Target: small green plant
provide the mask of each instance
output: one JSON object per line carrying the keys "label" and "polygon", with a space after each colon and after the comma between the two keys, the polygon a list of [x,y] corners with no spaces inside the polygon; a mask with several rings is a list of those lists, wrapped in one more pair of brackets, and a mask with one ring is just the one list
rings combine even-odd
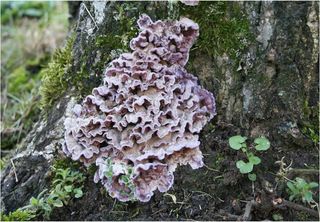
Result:
{"label": "small green plant", "polygon": [[277,213],[273,214],[272,215],[273,220],[278,221],[283,221],[283,216],[281,214]]}
{"label": "small green plant", "polygon": [[253,148],[257,151],[264,151],[269,149],[270,147],[270,143],[268,139],[264,137],[259,137],[254,140],[254,146],[250,146],[248,147],[246,143],[247,137],[243,137],[239,135],[235,135],[237,136],[230,137],[229,140],[229,144],[232,149],[237,150],[241,150],[246,156],[248,161],[247,162],[243,160],[239,160],[236,162],[236,166],[242,174],[248,174],[248,178],[252,181],[256,181],[256,174],[254,173],[250,173],[253,171],[254,165],[257,165],[261,163],[261,159],[252,152]]}
{"label": "small green plant", "polygon": [[312,140],[314,144],[319,144],[319,133],[312,129],[313,128],[304,127],[302,130],[303,133]]}
{"label": "small green plant", "polygon": [[288,187],[287,191],[290,196],[289,195],[289,199],[290,201],[295,200],[302,200],[303,203],[307,203],[312,204],[310,203],[315,202],[313,199],[313,194],[312,189],[316,188],[319,186],[318,183],[314,182],[309,182],[311,183],[306,182],[304,179],[297,177],[296,177],[294,181],[291,181],[287,182],[287,187]]}
{"label": "small green plant", "polygon": [[25,209],[29,211],[38,216],[38,215],[42,215],[45,217],[43,218],[48,218],[52,210],[51,206],[47,203],[47,198],[45,197],[47,190],[47,188],[40,193],[38,194],[37,198],[32,197],[29,202],[29,205],[26,206],[20,209]]}
{"label": "small green plant", "polygon": [[60,195],[61,198],[64,202],[66,204],[69,198],[73,196],[76,198],[80,198],[83,194],[82,190],[83,186],[81,185],[83,182],[85,178],[84,178],[83,174],[77,171],[71,171],[70,168],[66,168],[68,169],[57,169],[56,172],[56,178],[53,182],[53,184],[55,188],[54,190],[56,194],[60,194],[62,190],[66,191],[61,193],[66,195]]}
{"label": "small green plant", "polygon": [[1,221],[28,221],[35,217],[36,216],[33,211],[17,209],[16,211],[11,212],[7,215],[5,215],[1,213],[0,220]]}
{"label": "small green plant", "polygon": [[[135,200],[134,197],[135,186],[132,179],[133,179],[133,168],[130,166],[126,166],[123,164],[121,164],[121,166],[124,170],[125,168],[125,174],[121,175],[119,179],[119,182],[123,184],[124,184],[124,189],[120,191],[122,195],[127,195],[130,200]],[[105,175],[108,179],[110,181],[112,180],[113,174],[113,164],[111,159],[109,158],[106,159],[107,170],[105,171]]]}
{"label": "small green plant", "polygon": [[52,188],[48,193],[46,189],[39,194],[36,199],[34,196],[30,200],[30,204],[22,208],[29,210],[33,212],[37,215],[43,215],[44,219],[49,219],[50,216],[53,209],[57,207],[62,207],[68,205],[69,201],[73,198],[79,198],[83,196],[83,190],[82,192],[84,178],[83,174],[77,171],[73,171],[69,168],[64,169],[58,168],[53,167],[53,171],[55,174],[52,184]]}

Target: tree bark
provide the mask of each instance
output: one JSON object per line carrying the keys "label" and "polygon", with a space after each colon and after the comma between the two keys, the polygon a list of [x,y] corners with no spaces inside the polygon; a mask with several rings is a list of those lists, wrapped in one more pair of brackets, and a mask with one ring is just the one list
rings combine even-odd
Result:
{"label": "tree bark", "polygon": [[[232,200],[238,198],[240,192],[244,192],[246,197],[251,196],[251,184],[237,172],[235,161],[240,157],[228,147],[228,137],[239,134],[252,138],[263,135],[271,141],[272,149],[261,155],[262,163],[258,170],[260,176],[274,182],[268,171],[276,173],[278,169],[274,162],[285,156],[287,161],[293,160],[293,166],[301,168],[304,164],[317,165],[319,156],[315,144],[307,133],[308,129],[318,125],[319,71],[319,2],[266,2],[243,2],[227,4],[239,4],[240,8],[246,13],[253,39],[248,47],[239,54],[237,59],[232,59],[227,53],[211,56],[193,48],[190,58],[191,68],[202,86],[214,93],[217,104],[217,116],[203,132],[201,136],[201,147],[205,157],[204,162],[209,166],[217,169],[221,172],[213,172],[205,168],[196,171],[183,167],[176,173],[174,189],[168,192],[175,195],[181,204],[173,204],[169,198],[157,193],[150,203],[146,204],[141,203],[117,204],[114,210],[114,200],[100,193],[101,184],[93,184],[93,175],[88,175],[83,198],[74,201],[68,206],[56,210],[52,217],[53,220],[108,220],[119,219],[123,220],[182,219],[196,219],[200,220],[221,219],[216,213],[221,209],[231,209]],[[77,92],[70,87],[62,99],[35,125],[33,130],[12,157],[15,168],[10,163],[2,172],[1,182],[3,211],[9,212],[26,205],[31,197],[50,187],[50,166],[55,159],[62,157],[61,146],[64,140],[64,119],[76,102],[75,96]],[[74,76],[85,71],[90,76],[83,79],[83,84],[90,89],[100,84],[103,71],[110,61],[110,57],[104,61],[105,55],[110,55],[113,48],[108,46],[101,48],[96,46],[97,40],[102,36],[115,34],[122,22],[116,19],[115,8],[124,3],[95,1],[81,3],[74,31],[75,37],[73,48],[73,62],[71,69]],[[131,17],[143,12],[148,14],[154,19],[167,19],[168,13],[167,2],[136,2],[137,11],[127,11],[126,16]],[[72,7],[73,15],[77,14]],[[18,181],[15,180],[16,173]]]}

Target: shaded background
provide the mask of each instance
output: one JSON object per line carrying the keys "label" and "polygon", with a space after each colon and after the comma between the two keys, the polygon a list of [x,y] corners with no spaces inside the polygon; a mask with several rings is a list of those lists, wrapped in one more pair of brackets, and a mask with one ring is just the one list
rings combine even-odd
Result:
{"label": "shaded background", "polygon": [[41,71],[48,63],[52,54],[57,48],[62,47],[68,33],[68,4],[65,2],[57,2],[53,1],[41,2],[22,1],[6,2],[1,1],[1,139],[2,157],[5,158],[5,150],[14,148],[32,128],[33,123],[38,120],[40,111],[39,103],[39,89],[42,75]]}

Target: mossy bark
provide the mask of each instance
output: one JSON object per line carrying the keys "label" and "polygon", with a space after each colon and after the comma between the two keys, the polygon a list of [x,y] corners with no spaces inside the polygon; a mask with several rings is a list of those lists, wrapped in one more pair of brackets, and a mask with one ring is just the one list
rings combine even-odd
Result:
{"label": "mossy bark", "polygon": [[[216,17],[217,25],[212,27],[222,29],[225,23],[229,25],[231,32],[200,29],[200,36],[219,39],[215,50],[209,45],[205,46],[205,38],[191,50],[188,70],[198,77],[200,84],[214,93],[217,101],[217,116],[205,129],[200,137],[206,165],[218,171],[213,171],[206,168],[196,171],[183,167],[176,174],[174,189],[170,191],[182,204],[173,204],[170,197],[157,193],[149,204],[136,203],[116,203],[102,191],[101,185],[93,183],[93,175],[88,171],[84,198],[74,201],[68,206],[58,209],[51,219],[60,220],[84,220],[177,219],[220,220],[219,209],[240,213],[235,209],[230,209],[232,200],[252,197],[249,180],[240,175],[235,166],[235,162],[239,156],[228,148],[228,137],[238,134],[252,138],[263,135],[271,140],[272,148],[262,156],[262,163],[257,170],[258,175],[257,190],[263,186],[261,181],[267,180],[271,183],[275,183],[275,179],[269,172],[277,173],[278,167],[273,163],[284,156],[288,161],[293,160],[293,167],[313,166],[318,164],[317,140],[311,137],[308,129],[318,133],[319,107],[318,45],[319,33],[319,2],[243,2],[235,3],[203,2],[193,8],[180,5],[169,6],[164,2],[137,2],[133,3],[105,2],[86,2],[79,7],[79,15],[74,28],[75,39],[72,51],[72,63],[67,73],[67,87],[62,97],[37,125],[13,158],[14,165],[8,165],[4,171],[1,179],[3,207],[8,212],[25,205],[31,196],[35,196],[43,189],[50,186],[50,166],[54,159],[61,158],[61,144],[63,140],[63,121],[70,108],[75,102],[74,98],[79,101],[94,87],[100,85],[104,69],[112,59],[122,52],[129,49],[124,44],[136,34],[136,27],[131,27],[131,22],[137,19],[140,13],[147,13],[154,19],[164,19],[177,14],[191,17],[198,16],[207,16],[207,13],[196,13],[197,7],[211,8],[215,16],[220,13],[222,17]],[[289,219],[299,220],[297,214],[287,213]],[[223,39],[239,36],[231,44]],[[261,218],[256,215],[255,219],[266,219],[271,215],[265,215]],[[72,84],[76,78],[78,85]],[[16,182],[14,174],[19,178]],[[205,22],[205,18],[198,19]]]}

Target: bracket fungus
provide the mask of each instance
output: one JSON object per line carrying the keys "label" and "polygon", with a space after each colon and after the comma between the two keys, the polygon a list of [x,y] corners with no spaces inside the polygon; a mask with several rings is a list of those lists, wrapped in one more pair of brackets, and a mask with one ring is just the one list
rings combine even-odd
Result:
{"label": "bracket fungus", "polygon": [[94,163],[98,168],[94,178],[95,182],[101,181],[111,196],[121,201],[126,201],[136,199],[145,202],[149,201],[156,189],[163,193],[170,189],[174,181],[174,172],[177,166],[189,164],[192,168],[196,169],[203,166],[203,157],[199,147],[199,134],[204,125],[216,115],[215,100],[212,94],[198,85],[196,77],[188,73],[183,67],[187,64],[190,49],[199,34],[199,28],[197,24],[189,19],[183,18],[179,21],[158,21],[154,22],[146,15],[142,15],[138,21],[140,32],[137,37],[131,40],[130,45],[133,53],[124,53],[119,58],[112,61],[110,66],[105,70],[103,85],[93,89],[92,94],[87,96],[82,103],[75,106],[73,110],[73,115],[65,119],[65,143],[62,150],[74,160],[83,162],[87,166]]}

